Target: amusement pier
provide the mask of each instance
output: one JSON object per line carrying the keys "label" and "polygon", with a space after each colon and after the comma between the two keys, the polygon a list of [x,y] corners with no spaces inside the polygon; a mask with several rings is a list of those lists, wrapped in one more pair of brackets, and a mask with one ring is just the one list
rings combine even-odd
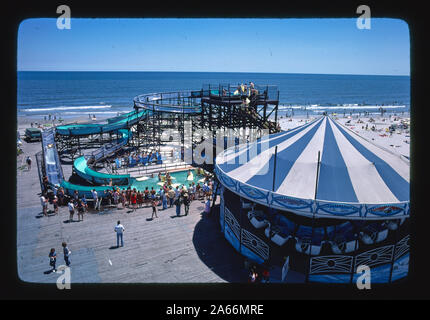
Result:
{"label": "amusement pier", "polygon": [[[134,108],[127,113],[101,121],[64,123],[42,128],[39,142],[21,142],[22,154],[17,157],[17,219],[18,275],[22,281],[34,283],[55,283],[59,275],[49,269],[48,254],[52,247],[57,250],[57,265],[63,264],[62,242],[66,242],[71,252],[72,283],[184,283],[253,282],[255,273],[259,282],[282,283],[356,283],[360,265],[370,268],[374,283],[391,283],[406,279],[409,266],[410,165],[409,154],[396,149],[401,143],[408,145],[409,124],[387,115],[376,122],[372,117],[343,117],[327,113],[293,122],[278,116],[279,92],[277,86],[251,83],[247,85],[202,85],[201,89],[138,95],[133,100]],[[119,220],[124,227],[124,247],[116,246],[115,226]],[[73,203],[77,214],[83,202],[83,219],[71,218],[69,203]],[[31,156],[33,164],[26,167],[24,159]],[[45,213],[41,202],[43,198],[48,205]],[[378,143],[391,139],[397,143]],[[137,203],[132,202],[133,194],[137,195]]]}

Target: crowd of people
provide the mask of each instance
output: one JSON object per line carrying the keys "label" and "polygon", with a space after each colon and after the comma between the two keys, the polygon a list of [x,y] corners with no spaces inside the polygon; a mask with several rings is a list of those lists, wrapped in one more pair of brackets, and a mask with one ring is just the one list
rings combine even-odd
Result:
{"label": "crowd of people", "polygon": [[[66,194],[64,189],[58,186],[46,187],[40,198],[44,217],[48,215],[48,205],[52,204],[54,214],[58,214],[58,210],[60,206],[68,206],[70,222],[74,221],[74,214],[76,213],[79,221],[84,220],[84,213],[88,212],[88,203],[90,200],[93,204],[93,209],[97,211],[101,211],[102,202],[109,207],[123,208],[128,208],[134,211],[141,208],[150,206],[152,209],[152,218],[157,217],[157,209],[160,205],[163,211],[176,205],[176,212],[179,217],[181,210],[181,206],[184,205],[185,215],[189,213],[189,207],[192,201],[205,199],[205,211],[208,212],[214,188],[214,181],[210,175],[206,175],[204,182],[196,184],[193,180],[189,182],[187,187],[185,184],[173,186],[171,182],[172,178],[167,171],[163,179],[160,172],[159,179],[165,182],[158,190],[147,187],[142,191],[129,187],[127,189],[116,186],[110,186],[102,191],[92,190],[90,199],[86,198],[85,194],[81,195],[76,189],[72,196]],[[47,184],[47,179],[44,179],[42,183]],[[193,174],[188,170],[188,177]]]}

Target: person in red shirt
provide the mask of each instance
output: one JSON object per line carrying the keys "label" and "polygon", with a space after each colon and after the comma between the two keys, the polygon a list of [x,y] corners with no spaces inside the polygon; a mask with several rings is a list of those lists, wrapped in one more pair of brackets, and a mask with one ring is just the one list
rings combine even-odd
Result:
{"label": "person in red shirt", "polygon": [[136,209],[137,201],[137,195],[135,191],[133,189],[133,192],[131,192],[130,200],[132,207],[133,211],[137,210]]}

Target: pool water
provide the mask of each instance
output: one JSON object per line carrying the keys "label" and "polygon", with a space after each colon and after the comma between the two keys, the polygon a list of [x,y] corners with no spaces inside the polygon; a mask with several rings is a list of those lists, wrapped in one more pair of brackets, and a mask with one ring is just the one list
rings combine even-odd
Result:
{"label": "pool water", "polygon": [[[177,186],[174,184],[180,184],[180,189],[184,183],[188,189],[190,183],[194,182],[196,185],[199,181],[205,177],[201,175],[197,175],[196,170],[191,170],[193,176],[193,180],[188,181],[187,178],[188,169],[183,171],[174,172],[170,173],[172,179],[172,187],[174,188]],[[157,191],[160,189],[161,185],[157,184],[160,182],[157,174],[154,174],[154,178],[150,178],[146,180],[142,181],[138,181],[134,179],[131,184],[131,189],[135,188],[141,191],[145,190],[147,186],[150,191],[152,187]]]}

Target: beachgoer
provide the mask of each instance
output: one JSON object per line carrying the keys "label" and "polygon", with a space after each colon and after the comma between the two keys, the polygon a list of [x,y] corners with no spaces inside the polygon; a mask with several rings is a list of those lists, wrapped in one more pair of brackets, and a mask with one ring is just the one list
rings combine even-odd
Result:
{"label": "beachgoer", "polygon": [[79,199],[79,192],[76,190],[75,189],[73,197],[75,202],[77,202]]}
{"label": "beachgoer", "polygon": [[31,166],[32,160],[30,156],[29,155],[26,159],[27,167],[29,172],[31,170]]}
{"label": "beachgoer", "polygon": [[202,190],[199,182],[196,186],[196,197],[199,199],[201,199],[202,194]]}
{"label": "beachgoer", "polygon": [[69,222],[73,221],[73,216],[75,212],[74,203],[73,205],[73,201],[74,200],[70,199],[68,204],[69,214]]}
{"label": "beachgoer", "polygon": [[208,213],[206,214],[210,213],[210,200],[208,196],[207,199],[205,203],[205,213]]}
{"label": "beachgoer", "polygon": [[131,202],[131,187],[128,187],[125,194],[126,194],[126,205],[129,206],[130,206]]}
{"label": "beachgoer", "polygon": [[120,194],[120,201],[122,205],[123,210],[125,207],[125,202],[126,200],[124,188],[123,190]]}
{"label": "beachgoer", "polygon": [[137,196],[136,194],[138,208],[141,208],[143,204],[143,194],[139,191],[141,190],[137,191]]}
{"label": "beachgoer", "polygon": [[70,260],[69,260],[71,252],[67,246],[67,243],[66,242],[62,242],[63,252],[64,256],[64,260],[67,266],[70,266]]}
{"label": "beachgoer", "polygon": [[81,217],[83,222],[83,217],[85,209],[85,205],[82,200],[82,198],[79,202],[78,200],[78,221],[81,221]]}
{"label": "beachgoer", "polygon": [[101,199],[99,199],[97,192],[95,189],[93,189],[92,194],[94,201],[94,209],[99,211],[100,209],[100,205]]}
{"label": "beachgoer", "polygon": [[185,216],[188,215],[190,203],[188,193],[185,193],[183,199],[185,214]]}
{"label": "beachgoer", "polygon": [[117,209],[118,207],[119,198],[119,194],[118,190],[115,190],[113,194],[113,197],[114,203],[116,207]]}
{"label": "beachgoer", "polygon": [[54,213],[57,214],[58,214],[58,198],[55,194],[54,197],[53,201]]}
{"label": "beachgoer", "polygon": [[43,215],[46,216],[47,216],[48,201],[45,197],[46,194],[44,192],[40,198],[42,207]]}
{"label": "beachgoer", "polygon": [[163,210],[167,209],[168,207],[167,200],[167,196],[166,191],[167,190],[163,189],[161,197],[162,201],[162,206]]}
{"label": "beachgoer", "polygon": [[257,282],[258,273],[257,272],[255,266],[251,268],[249,276],[249,281],[250,283],[254,283]]}
{"label": "beachgoer", "polygon": [[157,210],[156,205],[157,207],[157,203],[156,199],[152,199],[151,202],[152,210],[152,214],[151,218],[152,220],[155,214],[156,219],[157,218],[158,218],[157,214]]}
{"label": "beachgoer", "polygon": [[64,193],[64,189],[61,187],[60,187],[57,193],[58,199],[58,205],[61,206],[64,204],[64,198],[65,194]]}
{"label": "beachgoer", "polygon": [[56,272],[56,260],[57,254],[56,256],[55,248],[51,248],[50,252],[48,256],[50,260],[50,263],[49,263],[52,268],[52,272]]}
{"label": "beachgoer", "polygon": [[44,176],[42,180],[43,186],[45,193],[48,189],[49,181],[47,177],[48,176]]}
{"label": "beachgoer", "polygon": [[83,205],[84,211],[85,212],[89,211],[88,210],[88,206],[87,201],[85,195],[85,193],[81,199]]}
{"label": "beachgoer", "polygon": [[146,204],[149,200],[149,192],[148,187],[145,187],[144,194],[144,203]]}
{"label": "beachgoer", "polygon": [[125,229],[121,224],[120,221],[117,221],[117,226],[115,226],[114,231],[116,232],[117,236],[117,247],[119,247],[119,240],[121,240],[121,248],[123,245],[123,233]]}
{"label": "beachgoer", "polygon": [[169,206],[170,208],[173,207],[174,202],[175,198],[175,191],[171,188],[173,187],[169,186],[168,196],[169,200]]}
{"label": "beachgoer", "polygon": [[135,189],[134,188],[134,190],[131,194],[130,198],[132,207],[132,209],[134,212],[137,208],[137,195],[135,191],[134,193]]}
{"label": "beachgoer", "polygon": [[175,199],[176,213],[177,217],[181,216],[180,215],[181,205],[181,201],[180,197],[179,197]]}

